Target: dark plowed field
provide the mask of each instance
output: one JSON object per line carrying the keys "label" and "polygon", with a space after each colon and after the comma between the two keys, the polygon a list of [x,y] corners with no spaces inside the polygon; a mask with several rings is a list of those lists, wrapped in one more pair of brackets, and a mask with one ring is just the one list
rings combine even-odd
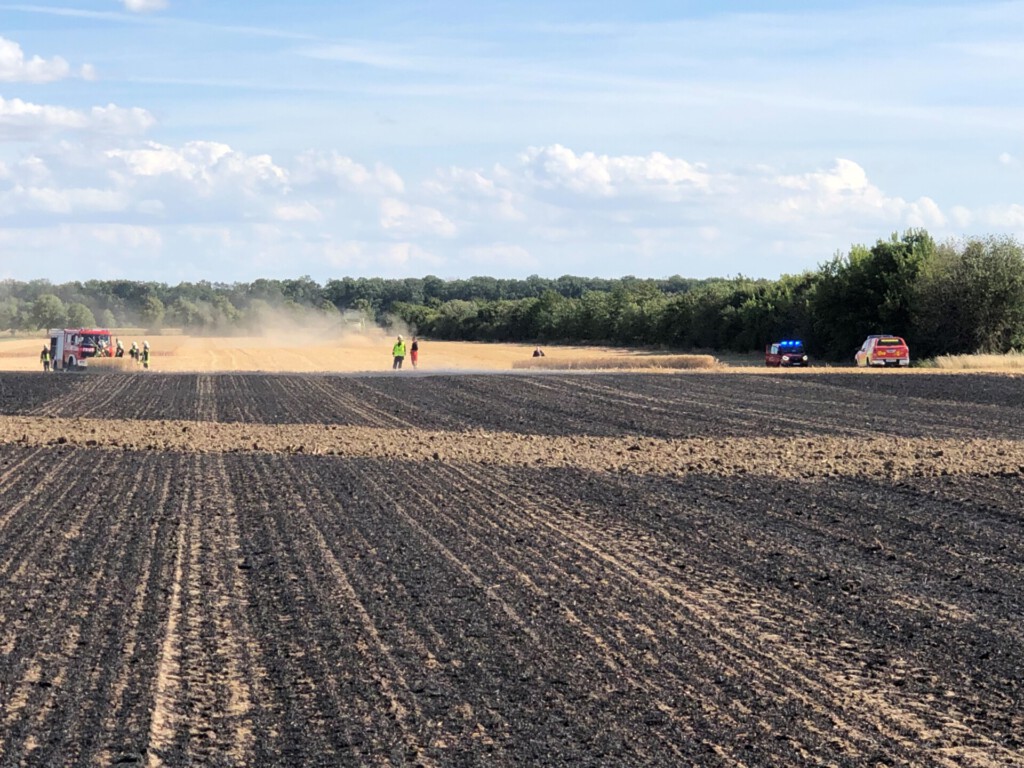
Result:
{"label": "dark plowed field", "polygon": [[828,374],[789,372],[777,375],[702,372],[680,375],[594,374],[557,375],[347,376],[228,374],[65,375],[7,374],[0,381],[0,414],[123,419],[181,419],[231,423],[343,425],[461,431],[479,429],[547,435],[641,435],[659,437],[798,435],[810,432],[849,436],[888,434],[902,436],[1024,438],[1024,377],[1001,375],[908,374],[904,372]]}
{"label": "dark plowed field", "polygon": [[[1020,379],[979,375],[353,377],[202,375],[202,376],[2,376],[0,417],[0,766],[147,765],[1024,766],[1024,459]],[[187,437],[227,422],[260,425],[263,445],[273,445],[273,430],[304,424],[312,445],[318,432],[374,440],[375,450],[359,455],[303,455],[296,446],[263,448],[251,435],[224,429],[213,446]],[[800,446],[840,441],[826,464],[763,472],[756,459],[715,463],[710,437],[746,442],[800,462]],[[75,429],[77,416],[110,422],[87,445],[25,432],[25,415]],[[439,442],[446,431],[480,447],[480,457],[402,450],[420,432]],[[185,435],[171,451],[129,440],[148,420]],[[893,436],[893,462],[863,463],[854,453],[858,441]],[[636,465],[593,457],[600,448],[640,455],[657,449],[669,458]],[[565,450],[564,436],[605,436],[623,441],[582,443],[578,462]],[[508,448],[507,432],[529,434],[536,462]],[[689,441],[701,445],[701,463],[672,463]],[[963,461],[950,463],[958,438],[971,441]],[[894,471],[904,453],[914,473]]]}

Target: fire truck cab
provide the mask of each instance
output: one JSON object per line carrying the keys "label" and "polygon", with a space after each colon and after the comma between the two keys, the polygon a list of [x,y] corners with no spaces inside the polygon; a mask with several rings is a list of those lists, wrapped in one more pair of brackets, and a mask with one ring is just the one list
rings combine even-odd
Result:
{"label": "fire truck cab", "polygon": [[49,330],[50,344],[50,354],[54,370],[66,370],[73,371],[86,367],[90,358],[99,357],[112,357],[114,352],[111,340],[111,332],[107,329],[73,328],[75,329],[53,329]]}

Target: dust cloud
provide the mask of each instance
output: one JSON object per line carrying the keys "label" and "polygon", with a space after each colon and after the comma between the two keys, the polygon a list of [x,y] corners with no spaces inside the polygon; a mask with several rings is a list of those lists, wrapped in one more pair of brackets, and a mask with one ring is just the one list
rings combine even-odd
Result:
{"label": "dust cloud", "polygon": [[239,338],[239,342],[247,338],[249,343],[276,348],[302,348],[320,345],[360,348],[379,348],[400,334],[407,339],[412,335],[411,329],[400,319],[393,317],[388,318],[386,327],[376,323],[365,315],[355,311],[340,311],[328,312],[301,307],[292,309],[278,308],[265,308],[252,317],[247,325],[249,335]]}

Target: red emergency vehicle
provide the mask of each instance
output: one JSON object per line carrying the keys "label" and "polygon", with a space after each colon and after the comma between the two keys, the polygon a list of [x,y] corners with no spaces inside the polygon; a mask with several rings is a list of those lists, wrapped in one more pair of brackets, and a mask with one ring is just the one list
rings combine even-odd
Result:
{"label": "red emergency vehicle", "polygon": [[809,363],[808,356],[805,351],[802,340],[783,340],[766,345],[765,352],[765,365],[771,367],[788,367],[792,366],[807,367]]}
{"label": "red emergency vehicle", "polygon": [[862,367],[907,367],[910,363],[910,355],[909,348],[905,340],[901,337],[889,335],[872,335],[867,337],[861,348],[855,354],[855,363]]}
{"label": "red emergency vehicle", "polygon": [[112,357],[114,353],[110,330],[106,329],[80,328],[54,329],[49,330],[51,359],[54,369],[73,370],[86,367],[90,358],[99,357]]}

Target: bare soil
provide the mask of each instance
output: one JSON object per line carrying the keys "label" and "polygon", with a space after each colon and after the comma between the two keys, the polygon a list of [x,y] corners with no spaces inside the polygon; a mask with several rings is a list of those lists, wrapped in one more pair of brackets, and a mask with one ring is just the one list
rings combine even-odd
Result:
{"label": "bare soil", "polygon": [[0,375],[0,765],[373,765],[1024,766],[1024,425],[1020,379],[982,375],[804,375],[764,374],[395,376],[368,377],[236,374]]}

